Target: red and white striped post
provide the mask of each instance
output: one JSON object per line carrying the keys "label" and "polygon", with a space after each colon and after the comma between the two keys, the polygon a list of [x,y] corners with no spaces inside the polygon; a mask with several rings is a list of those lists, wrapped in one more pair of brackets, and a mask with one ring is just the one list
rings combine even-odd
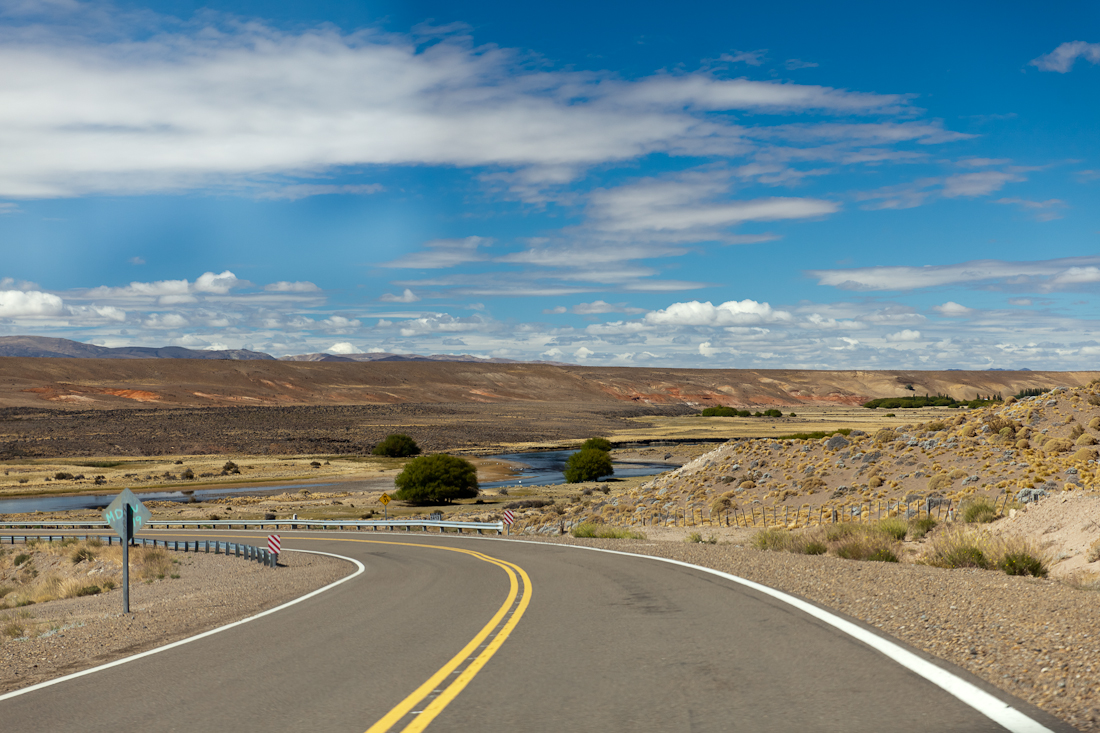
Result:
{"label": "red and white striped post", "polygon": [[273,566],[277,566],[278,558],[281,548],[281,540],[280,536],[276,534],[268,535],[267,542],[268,540],[268,551],[274,555],[274,562]]}
{"label": "red and white striped post", "polygon": [[505,525],[506,529],[506,535],[510,533],[510,528],[514,521],[514,513],[510,510],[505,510],[503,513],[503,521]]}

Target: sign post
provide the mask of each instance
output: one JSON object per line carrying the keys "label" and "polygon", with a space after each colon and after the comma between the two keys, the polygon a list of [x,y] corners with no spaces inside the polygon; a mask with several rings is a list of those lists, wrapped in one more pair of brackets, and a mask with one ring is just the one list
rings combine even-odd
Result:
{"label": "sign post", "polygon": [[506,531],[506,535],[510,535],[510,529],[514,521],[514,513],[510,510],[505,510],[503,513],[503,522],[505,526]]}
{"label": "sign post", "polygon": [[129,598],[129,547],[140,528],[152,518],[151,513],[129,488],[122,491],[111,503],[104,513],[104,519],[116,532],[122,538],[123,562],[123,597],[124,613],[130,613]]}
{"label": "sign post", "polygon": [[383,504],[385,513],[384,518],[388,520],[388,503],[390,503],[391,499],[389,495],[384,493],[379,497],[379,501]]}

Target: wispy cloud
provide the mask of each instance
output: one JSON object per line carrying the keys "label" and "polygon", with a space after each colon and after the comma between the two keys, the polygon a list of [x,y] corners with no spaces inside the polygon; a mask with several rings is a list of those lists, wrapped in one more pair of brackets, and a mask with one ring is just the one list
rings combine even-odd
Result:
{"label": "wispy cloud", "polygon": [[1049,199],[1045,201],[1036,201],[1019,198],[1001,198],[992,203],[1007,205],[1013,205],[1023,210],[1031,212],[1038,221],[1049,221],[1059,219],[1063,216],[1061,210],[1067,208],[1067,203],[1059,199]]}
{"label": "wispy cloud", "polygon": [[474,46],[467,35],[438,32],[436,42],[423,46],[421,36],[366,30],[346,35],[328,26],[291,33],[252,23],[228,23],[212,12],[185,34],[167,22],[159,29],[150,15],[137,38],[102,43],[103,32],[82,37],[72,28],[9,34],[0,48],[0,66],[23,70],[0,81],[0,124],[10,145],[0,177],[0,196],[32,198],[228,187],[275,198],[378,191],[376,183],[330,184],[298,179],[363,165],[428,165],[541,169],[576,177],[586,167],[658,153],[701,155],[726,154],[738,148],[739,126],[721,113],[733,110],[808,111],[830,114],[888,114],[909,110],[909,97],[780,82],[722,78],[711,72],[664,73],[629,81],[604,73],[529,69],[522,54],[508,49]]}
{"label": "wispy cloud", "polygon": [[479,249],[492,245],[492,239],[474,236],[460,239],[445,239],[429,241],[425,245],[425,250],[407,255],[390,262],[382,263],[381,267],[394,268],[423,269],[445,269],[468,263],[485,261],[489,258]]}
{"label": "wispy cloud", "polygon": [[398,295],[387,293],[379,297],[379,300],[383,302],[391,302],[410,303],[418,301],[422,299],[414,293],[411,289],[405,288],[402,294]]}
{"label": "wispy cloud", "polygon": [[877,267],[808,271],[809,275],[817,279],[819,284],[850,290],[879,291],[903,291],[952,285],[996,287],[1043,292],[1069,289],[1100,281],[1099,273],[1100,257],[1076,257],[1027,262],[1012,262],[997,260],[979,260],[950,265],[915,267]]}
{"label": "wispy cloud", "polygon": [[1049,53],[1038,57],[1029,62],[1029,65],[1034,66],[1043,71],[1051,71],[1065,74],[1070,71],[1078,58],[1082,58],[1093,64],[1100,64],[1100,43],[1089,43],[1081,41],[1064,42]]}

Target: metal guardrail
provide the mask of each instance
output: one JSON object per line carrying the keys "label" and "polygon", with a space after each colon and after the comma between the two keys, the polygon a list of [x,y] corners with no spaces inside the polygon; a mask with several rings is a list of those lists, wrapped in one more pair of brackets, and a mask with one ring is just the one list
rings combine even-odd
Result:
{"label": "metal guardrail", "polygon": [[[269,529],[360,530],[369,529],[376,531],[383,527],[391,531],[396,527],[409,531],[416,526],[427,532],[429,527],[439,527],[441,532],[453,528],[459,533],[468,530],[482,534],[486,531],[495,531],[498,535],[504,532],[504,522],[469,522],[438,520],[310,520],[292,519],[270,520],[154,520],[143,525],[147,528],[174,529]],[[0,530],[15,529],[97,529],[109,527],[106,522],[75,521],[48,521],[44,522],[0,522]]]}
{"label": "metal guardrail", "polygon": [[[264,548],[236,543],[202,540],[162,540],[154,538],[134,538],[133,545],[160,547],[176,551],[202,553],[209,554],[213,549],[213,554],[233,555],[248,560],[259,562],[268,567],[276,567],[278,555]],[[60,535],[56,537],[48,535],[13,535],[0,535],[0,545],[5,543],[14,545],[17,538],[25,543],[30,540],[47,541],[64,540],[75,535]],[[84,535],[83,540],[97,538],[109,546],[113,544],[121,545],[122,539],[115,535]]]}

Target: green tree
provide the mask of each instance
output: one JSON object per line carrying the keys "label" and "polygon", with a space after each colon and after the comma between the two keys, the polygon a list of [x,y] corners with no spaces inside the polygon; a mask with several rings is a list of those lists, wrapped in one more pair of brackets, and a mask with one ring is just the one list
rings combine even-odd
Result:
{"label": "green tree", "polygon": [[422,452],[420,448],[412,438],[404,434],[390,434],[373,449],[372,453],[375,455],[391,457],[404,457],[418,455]]}
{"label": "green tree", "polygon": [[607,452],[611,451],[613,446],[608,439],[598,437],[594,437],[587,440],[581,445],[580,450],[591,449],[596,449]]}
{"label": "green tree", "polygon": [[613,475],[614,471],[609,452],[593,448],[587,448],[571,455],[567,461],[564,473],[567,482],[572,483],[595,480],[603,476]]}
{"label": "green tree", "polygon": [[433,454],[412,459],[394,480],[398,490],[394,494],[395,498],[415,504],[445,504],[457,499],[474,498],[479,492],[476,469],[468,460],[444,454]]}

